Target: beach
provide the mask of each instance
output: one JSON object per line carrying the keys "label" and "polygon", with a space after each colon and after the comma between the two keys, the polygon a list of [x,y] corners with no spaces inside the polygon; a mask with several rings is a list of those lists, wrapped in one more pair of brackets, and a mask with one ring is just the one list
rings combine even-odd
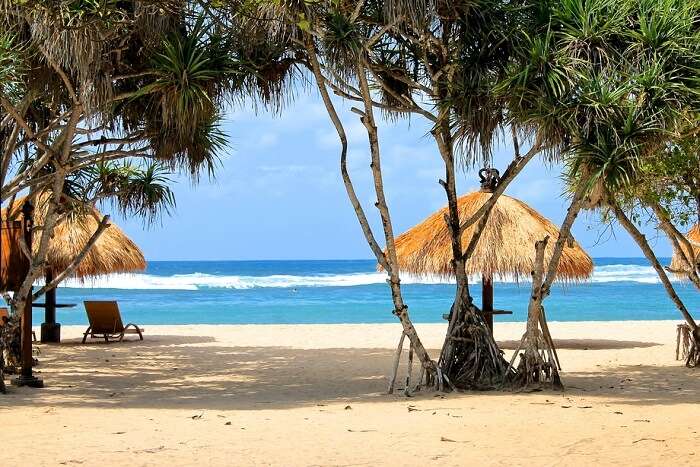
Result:
{"label": "beach", "polygon": [[[97,340],[85,345],[79,344],[84,326],[63,326],[61,345],[38,345],[40,365],[34,370],[46,383],[45,389],[15,388],[0,400],[0,424],[3,428],[3,465],[280,465],[697,465],[700,454],[700,374],[675,360],[675,321],[550,322],[563,368],[564,392],[515,393],[504,391],[453,393],[420,392],[411,397],[385,394],[392,360],[401,330],[400,324],[212,325],[145,326],[145,340],[106,344]],[[525,323],[496,323],[496,337],[509,357],[517,345]],[[435,359],[444,336],[445,324],[416,324],[416,328]],[[397,385],[402,388],[405,369],[401,368]]]}

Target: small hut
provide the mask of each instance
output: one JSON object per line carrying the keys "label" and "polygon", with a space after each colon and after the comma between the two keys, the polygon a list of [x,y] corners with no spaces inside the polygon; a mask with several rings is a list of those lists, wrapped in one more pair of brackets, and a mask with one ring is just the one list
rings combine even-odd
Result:
{"label": "small hut", "polygon": [[[72,277],[80,279],[114,273],[143,271],[147,265],[142,252],[115,223],[110,223],[109,227],[103,232],[72,274]],[[96,208],[91,208],[91,212],[70,211],[64,215],[54,229],[53,236],[49,243],[46,260],[47,266],[44,272],[47,283],[67,268],[80,253],[97,229],[102,216]],[[42,324],[42,342],[58,342],[60,338],[60,328],[55,319],[56,302],[55,289],[46,293],[46,322]],[[32,245],[34,252],[38,249],[41,236],[41,227],[47,212],[50,198],[48,194],[40,194],[34,198],[35,205],[33,222],[38,231],[34,233]],[[16,200],[8,209],[3,209],[2,216],[4,222],[22,220],[22,208],[25,198]],[[6,236],[3,229],[3,252],[6,243],[12,245],[8,259],[14,258],[19,251],[19,245]],[[10,270],[10,264],[5,263],[4,251],[2,269]],[[62,198],[61,203],[67,205],[71,202],[68,198]]]}
{"label": "small hut", "polygon": [[[700,261],[700,224],[695,224],[686,235],[686,237],[691,243],[691,247],[693,251],[692,257],[697,261]],[[688,266],[681,258],[678,251],[674,251],[669,269],[673,273],[680,278],[687,279]],[[682,243],[681,246],[687,258],[689,251]]]}
{"label": "small hut", "polygon": [[[519,280],[529,278],[535,267],[535,242],[548,236],[553,240],[559,237],[557,227],[523,202],[502,194],[493,207],[481,237],[471,257],[467,262],[466,269],[469,275],[481,275],[483,287],[482,308],[487,322],[492,328],[492,315],[499,312],[493,309],[493,279]],[[445,219],[447,212],[446,206],[398,237],[395,242],[398,259],[401,270],[418,275],[437,275],[445,277],[453,277],[451,238]],[[557,280],[567,282],[581,281],[590,277],[593,270],[593,260],[572,238],[565,247],[557,271]],[[459,218],[466,220],[473,216],[493,194],[487,189],[463,195],[458,200]],[[465,249],[470,242],[476,223],[462,233],[462,244]],[[555,242],[550,240],[545,251],[545,262],[550,260]]]}

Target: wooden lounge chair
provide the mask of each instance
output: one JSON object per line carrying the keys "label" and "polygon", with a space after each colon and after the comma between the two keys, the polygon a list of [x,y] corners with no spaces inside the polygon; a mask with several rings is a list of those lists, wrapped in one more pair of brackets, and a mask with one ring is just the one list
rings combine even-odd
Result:
{"label": "wooden lounge chair", "polygon": [[112,340],[122,341],[126,334],[138,334],[140,340],[143,340],[143,329],[130,322],[125,327],[122,321],[120,312],[116,301],[83,301],[88,318],[90,324],[84,334],[82,341],[84,344],[88,336],[92,338],[103,337],[106,343]]}
{"label": "wooden lounge chair", "polygon": [[[9,312],[8,308],[4,307],[0,307],[0,326],[2,326],[6,324],[6,323],[9,318]],[[35,331],[32,330],[32,338],[33,342],[36,342],[37,340]]]}

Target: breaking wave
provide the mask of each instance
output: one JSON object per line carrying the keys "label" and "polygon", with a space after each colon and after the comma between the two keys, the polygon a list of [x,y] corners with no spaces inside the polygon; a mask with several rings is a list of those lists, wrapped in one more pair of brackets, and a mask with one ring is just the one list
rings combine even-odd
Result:
{"label": "breaking wave", "polygon": [[[279,288],[322,287],[347,287],[377,284],[384,284],[387,275],[377,272],[337,274],[252,276],[240,275],[215,275],[198,273],[164,276],[146,274],[114,274],[87,281],[69,280],[64,282],[61,287],[78,288],[160,290],[195,290],[216,288],[229,289]],[[597,266],[590,281],[594,283],[624,282],[647,283],[658,283],[659,279],[652,267],[645,266],[617,264],[613,265]],[[402,275],[402,284],[450,284],[450,280],[433,276],[417,276]],[[516,282],[513,280],[500,280],[497,282]],[[473,278],[473,282],[479,279]]]}

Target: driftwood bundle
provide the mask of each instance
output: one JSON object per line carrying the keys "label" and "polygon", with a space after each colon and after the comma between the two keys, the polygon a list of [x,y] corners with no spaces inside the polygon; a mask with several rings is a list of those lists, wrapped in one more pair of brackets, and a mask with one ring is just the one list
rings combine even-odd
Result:
{"label": "driftwood bundle", "polygon": [[2,372],[13,373],[19,368],[21,360],[21,329],[20,325],[21,321],[19,317],[15,316],[10,316],[2,327],[0,325],[0,367]]}
{"label": "driftwood bundle", "polygon": [[[459,311],[452,310],[450,316],[450,326],[441,357],[441,369],[447,380],[456,388],[482,390],[493,389],[501,387],[506,378],[508,364],[485,323],[480,311],[473,303],[466,302]],[[456,311],[457,315],[453,316]]]}
{"label": "driftwood bundle", "polygon": [[676,360],[685,360],[687,367],[696,367],[700,366],[700,342],[692,331],[691,327],[687,324],[678,324],[677,330]]}

